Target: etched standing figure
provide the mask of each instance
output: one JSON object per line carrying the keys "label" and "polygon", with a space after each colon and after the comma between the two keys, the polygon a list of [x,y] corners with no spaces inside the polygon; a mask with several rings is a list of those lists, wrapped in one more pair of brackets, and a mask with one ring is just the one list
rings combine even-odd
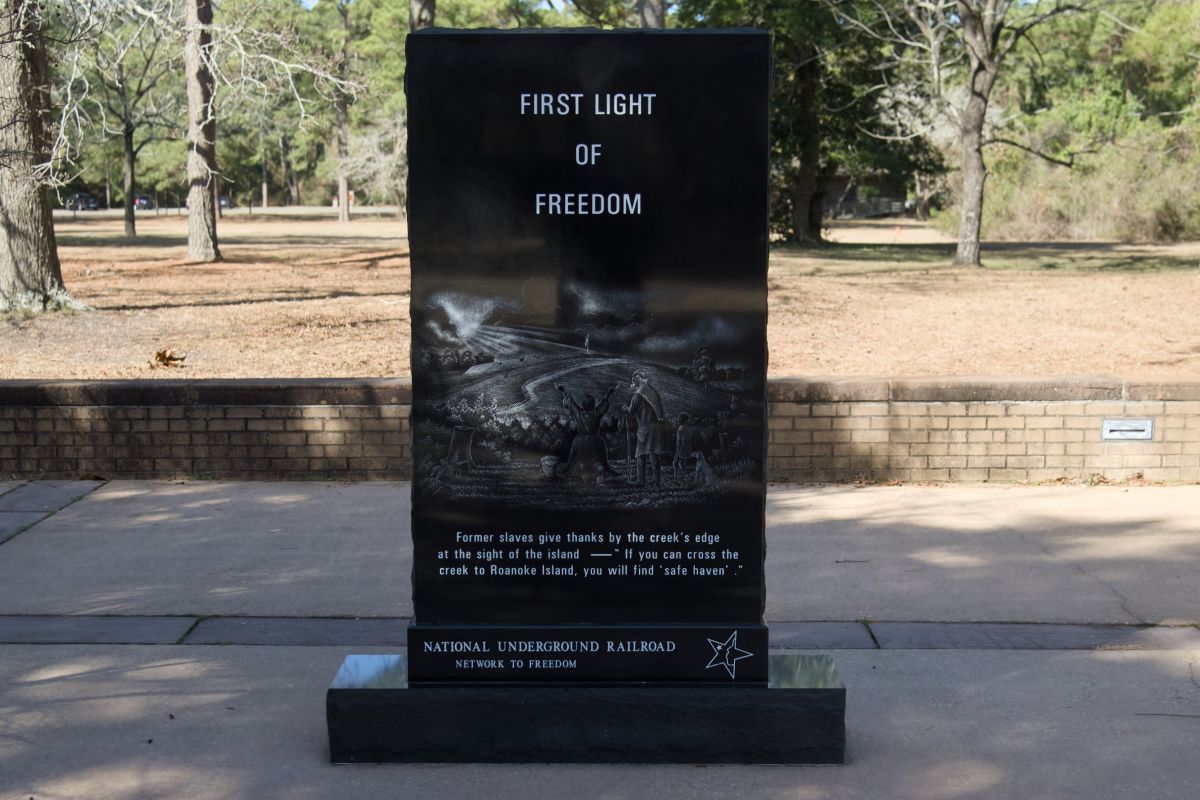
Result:
{"label": "etched standing figure", "polygon": [[640,368],[633,373],[631,383],[632,397],[622,411],[636,423],[636,449],[634,455],[636,462],[635,484],[643,485],[649,482],[661,483],[659,457],[666,451],[665,410],[659,393],[649,382],[649,371]]}
{"label": "etched standing figure", "polygon": [[606,474],[612,472],[608,458],[607,444],[600,434],[601,423],[609,408],[611,396],[617,387],[610,387],[598,405],[591,394],[585,394],[578,399],[561,384],[555,384],[555,388],[562,396],[563,407],[570,413],[579,432],[573,439],[564,471],[567,475],[602,483]]}
{"label": "etched standing figure", "polygon": [[686,475],[687,467],[687,459],[691,457],[693,450],[693,429],[689,424],[689,414],[681,413],[677,419],[676,447],[672,464],[673,477],[678,479]]}

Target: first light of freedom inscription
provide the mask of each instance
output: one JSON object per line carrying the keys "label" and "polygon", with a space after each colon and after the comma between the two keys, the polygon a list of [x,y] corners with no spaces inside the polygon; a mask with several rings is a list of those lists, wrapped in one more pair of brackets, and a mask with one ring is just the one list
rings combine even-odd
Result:
{"label": "first light of freedom inscription", "polygon": [[[522,92],[519,96],[520,114],[538,116],[578,116],[588,109],[593,116],[653,116],[656,93],[598,93],[591,95],[593,101],[589,106],[583,102],[586,95],[581,92]],[[637,215],[642,213],[642,196],[640,192],[536,192],[534,203],[534,214],[567,215]],[[579,166],[597,166],[604,153],[602,142],[580,142],[574,146],[574,163]]]}

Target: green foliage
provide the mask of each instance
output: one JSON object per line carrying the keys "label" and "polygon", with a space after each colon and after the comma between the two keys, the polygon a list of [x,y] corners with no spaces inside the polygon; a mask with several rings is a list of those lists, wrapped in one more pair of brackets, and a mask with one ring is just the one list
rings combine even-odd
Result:
{"label": "green foliage", "polygon": [[[309,11],[301,13],[297,25],[318,56],[335,65],[344,40],[349,54],[348,76],[360,86],[350,107],[350,175],[357,202],[402,203],[405,176],[403,158],[405,100],[403,89],[405,39],[408,32],[408,4],[394,0],[356,0],[344,4],[350,24],[348,40],[339,15],[340,0],[320,0]],[[581,21],[564,6],[552,7],[538,0],[442,0],[437,7],[437,24],[444,27],[492,28],[567,26]],[[324,102],[315,114],[315,119],[289,141],[290,150],[297,158],[295,166],[318,190],[319,203],[334,194],[337,168],[336,148],[332,145],[334,120],[332,103]]]}
{"label": "green foliage", "polygon": [[586,24],[603,28],[620,28],[637,27],[635,3],[629,0],[564,0],[571,4],[571,8],[576,11]]}
{"label": "green foliage", "polygon": [[157,190],[160,194],[160,203],[164,205],[181,203],[181,198],[186,197],[186,183],[184,170],[180,166],[186,162],[187,152],[186,142],[180,138],[171,138],[152,142],[139,154],[140,184],[146,192],[152,194]]}
{"label": "green foliage", "polygon": [[1153,118],[1130,127],[1121,137],[1070,170],[1016,150],[1005,151],[994,163],[989,200],[985,210],[985,236],[1029,241],[1046,239],[1143,241],[1200,239],[1200,126],[1193,124],[1168,127]]}
{"label": "green foliage", "polygon": [[1148,4],[1150,13],[1137,31],[1128,36],[1114,61],[1128,90],[1139,98],[1147,115],[1175,115],[1182,109],[1194,106],[1200,90],[1200,4],[1178,0],[1162,0]]}
{"label": "green foliage", "polygon": [[[995,94],[993,134],[1023,145],[991,144],[987,149],[989,175],[984,234],[1012,238],[1200,239],[1200,3],[1184,0],[1110,0],[1098,12],[1063,15],[1033,29],[1012,54]],[[943,173],[949,157],[923,140],[885,141],[867,134],[886,130],[877,89],[885,83],[915,106],[924,102],[904,68],[904,59],[888,45],[861,34],[818,0],[680,0],[669,25],[712,27],[755,26],[771,30],[775,57],[771,166],[773,231],[789,237],[796,233],[796,188],[805,172],[818,188],[837,172],[861,184],[881,173],[900,183]],[[288,55],[320,74],[343,69],[357,87],[350,108],[352,183],[359,202],[397,203],[403,192],[404,44],[408,27],[408,4],[394,0],[350,0],[343,4],[351,26],[344,32],[336,0],[233,0],[218,6],[218,23],[229,28],[271,32],[292,44]],[[264,174],[273,202],[327,203],[335,188],[334,111],[329,84],[301,70],[290,83],[219,87],[219,162],[225,194],[257,202]],[[440,0],[437,24],[454,27],[522,27],[631,24],[634,4],[625,0]],[[186,152],[181,125],[157,113],[138,157],[139,186],[165,203],[182,188]],[[77,146],[79,177],[69,190],[88,188],[102,195],[106,181],[120,201],[120,144],[97,123]],[[161,78],[153,109],[183,108],[183,82],[175,69]],[[158,58],[177,59],[177,41],[170,38]],[[870,8],[895,9],[897,0],[883,0]],[[343,43],[348,57],[340,67]]]}
{"label": "green foliage", "polygon": [[535,0],[444,0],[438,5],[439,25],[462,28],[534,28],[580,24],[566,9],[565,3],[560,9],[551,8]]}
{"label": "green foliage", "polygon": [[678,9],[679,24],[702,27],[752,26],[768,29],[772,33],[775,68],[771,122],[772,150],[772,232],[789,239],[798,235],[795,208],[797,184],[814,178],[818,203],[830,178],[840,170],[857,182],[884,172],[903,185],[917,170],[941,171],[940,159],[922,138],[896,144],[870,134],[879,130],[876,90],[894,67],[882,56],[879,42],[843,22],[825,2],[786,0],[681,0]]}
{"label": "green foliage", "polygon": [[989,198],[985,207],[984,234],[989,237],[1027,240],[1070,239],[1172,240],[1200,238],[1200,4],[1165,0],[1126,0],[1112,4],[1109,13],[1058,18],[1036,32],[1018,53],[1019,62],[999,96],[1007,111],[1017,111],[1009,137],[1046,156],[1072,165],[1068,168],[1028,151],[997,144],[989,149]]}

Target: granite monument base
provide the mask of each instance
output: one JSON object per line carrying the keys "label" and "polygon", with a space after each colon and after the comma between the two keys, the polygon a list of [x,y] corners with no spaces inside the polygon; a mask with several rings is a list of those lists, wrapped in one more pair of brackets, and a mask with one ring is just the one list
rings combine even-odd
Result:
{"label": "granite monument base", "polygon": [[835,764],[845,762],[845,689],[830,656],[771,655],[768,687],[704,686],[478,686],[466,684],[454,688],[409,686],[406,656],[396,655],[348,656],[327,693],[327,719],[332,763],[594,763]]}

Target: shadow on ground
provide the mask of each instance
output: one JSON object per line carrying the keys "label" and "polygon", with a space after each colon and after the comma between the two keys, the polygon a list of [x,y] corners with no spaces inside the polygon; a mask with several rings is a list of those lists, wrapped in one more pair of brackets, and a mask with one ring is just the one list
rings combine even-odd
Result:
{"label": "shadow on ground", "polygon": [[[996,270],[1086,272],[1143,272],[1169,270],[1194,270],[1200,267],[1200,258],[1196,254],[1169,250],[1165,247],[1150,245],[1143,246],[1109,242],[988,242],[983,245],[982,258],[985,269]],[[833,243],[817,247],[778,245],[774,251],[779,255],[834,262],[871,263],[878,266],[860,273],[851,273],[834,264],[825,270],[843,276],[942,269],[953,269],[954,244],[870,244]]]}

